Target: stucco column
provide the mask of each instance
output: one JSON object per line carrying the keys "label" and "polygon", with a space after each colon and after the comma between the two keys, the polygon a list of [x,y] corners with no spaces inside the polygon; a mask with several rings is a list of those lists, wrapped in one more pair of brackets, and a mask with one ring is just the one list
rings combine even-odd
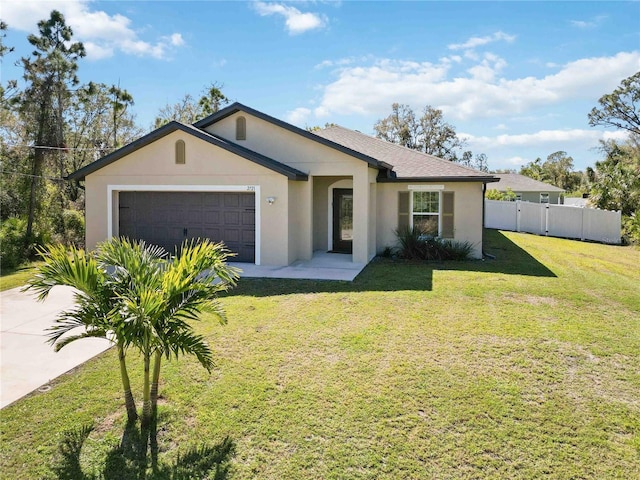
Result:
{"label": "stucco column", "polygon": [[369,231],[370,201],[368,166],[364,165],[353,175],[353,253],[352,258],[354,263],[367,263],[369,260]]}

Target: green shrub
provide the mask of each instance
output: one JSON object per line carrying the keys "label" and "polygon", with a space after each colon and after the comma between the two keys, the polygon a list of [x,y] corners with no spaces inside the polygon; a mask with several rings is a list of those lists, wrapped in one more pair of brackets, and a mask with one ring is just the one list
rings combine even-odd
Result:
{"label": "green shrub", "polygon": [[72,245],[78,248],[84,248],[85,222],[83,213],[81,211],[70,209],[64,210],[62,217],[64,229],[64,243],[70,246]]}
{"label": "green shrub", "polygon": [[1,223],[0,230],[0,262],[2,270],[18,267],[25,259],[25,242],[26,220],[16,217],[11,217]]}
{"label": "green shrub", "polygon": [[424,234],[418,226],[411,227],[406,227],[396,230],[396,235],[398,239],[400,246],[398,250],[398,254],[401,258],[415,260],[455,260],[459,261],[469,259],[473,250],[473,245],[469,242],[461,242],[453,240],[436,237]]}
{"label": "green shrub", "polygon": [[15,268],[26,261],[35,257],[38,247],[43,247],[52,240],[46,225],[34,224],[31,241],[26,242],[26,232],[27,220],[23,217],[11,217],[3,221],[0,227],[0,262],[2,270]]}
{"label": "green shrub", "polygon": [[637,211],[628,216],[623,216],[622,223],[622,236],[623,242],[627,244],[631,244],[640,245],[640,215]]}

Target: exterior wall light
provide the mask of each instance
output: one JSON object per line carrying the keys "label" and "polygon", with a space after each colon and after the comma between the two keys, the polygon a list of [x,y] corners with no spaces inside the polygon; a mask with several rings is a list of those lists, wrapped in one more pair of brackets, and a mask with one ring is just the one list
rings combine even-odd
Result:
{"label": "exterior wall light", "polygon": [[276,197],[270,196],[271,197],[267,197],[266,200],[269,205],[273,205],[275,203],[276,199]]}

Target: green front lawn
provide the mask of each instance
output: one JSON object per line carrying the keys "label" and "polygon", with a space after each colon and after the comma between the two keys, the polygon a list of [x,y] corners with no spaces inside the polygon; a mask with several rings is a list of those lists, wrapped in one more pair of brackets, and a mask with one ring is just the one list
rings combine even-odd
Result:
{"label": "green front lawn", "polygon": [[[210,376],[190,359],[165,365],[161,394],[156,473],[145,478],[200,478],[211,469],[210,478],[259,479],[586,478],[640,478],[640,250],[506,232],[486,231],[488,250],[497,260],[438,264],[375,260],[353,283],[246,279],[224,299],[230,322],[224,327],[206,315],[197,327],[216,349],[217,367]],[[142,478],[140,471],[130,471],[133,460],[117,450],[126,424],[115,353],[110,351],[54,383],[52,390],[27,397],[0,412],[0,470],[3,478]],[[81,427],[93,424],[76,463],[73,449],[83,443]],[[140,391],[142,369],[131,361],[132,382]]]}
{"label": "green front lawn", "polygon": [[40,262],[32,262],[18,267],[14,269],[4,269],[0,271],[0,291],[3,291],[14,288],[24,286],[27,281],[35,272],[36,266],[40,264]]}

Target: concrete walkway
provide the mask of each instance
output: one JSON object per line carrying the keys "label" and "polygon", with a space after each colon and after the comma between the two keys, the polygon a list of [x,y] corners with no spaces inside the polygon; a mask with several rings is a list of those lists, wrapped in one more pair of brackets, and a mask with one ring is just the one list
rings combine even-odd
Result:
{"label": "concrete walkway", "polygon": [[20,292],[20,288],[0,292],[0,408],[3,408],[31,392],[46,385],[50,381],[79,365],[112,346],[107,340],[90,338],[71,343],[58,352],[54,352],[53,347],[46,342],[47,338],[45,330],[54,324],[58,313],[73,306],[73,292],[72,288],[59,286],[53,288],[46,301],[38,302],[33,294]]}
{"label": "concrete walkway", "polygon": [[315,280],[326,280],[353,281],[366,265],[361,263],[353,263],[351,254],[343,254],[315,251],[311,260],[297,261],[288,266],[272,266],[256,265],[247,263],[229,262],[229,264],[242,270],[241,277],[252,278],[306,279]]}

